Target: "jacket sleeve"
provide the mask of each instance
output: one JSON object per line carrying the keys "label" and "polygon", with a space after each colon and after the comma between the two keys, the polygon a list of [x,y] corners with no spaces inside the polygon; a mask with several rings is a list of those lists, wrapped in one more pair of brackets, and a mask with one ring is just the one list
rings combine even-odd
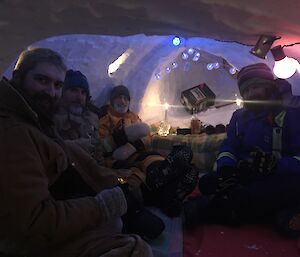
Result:
{"label": "jacket sleeve", "polygon": [[228,166],[235,167],[237,164],[238,159],[237,154],[240,143],[237,135],[238,131],[238,127],[237,118],[238,117],[237,112],[234,112],[232,117],[228,126],[227,131],[227,137],[223,142],[220,147],[220,150],[217,159],[217,169],[218,171],[221,167]]}
{"label": "jacket sleeve", "polygon": [[284,129],[282,141],[283,149],[282,157],[278,160],[277,164],[277,168],[278,172],[300,173],[300,123],[298,120],[300,116],[300,109],[292,109],[288,111],[286,119],[283,129]]}
{"label": "jacket sleeve", "polygon": [[[32,246],[37,248],[42,247],[48,244],[65,240],[79,234],[84,231],[107,221],[103,215],[101,210],[94,197],[85,197],[76,199],[56,201],[51,196],[48,189],[50,183],[49,178],[55,176],[55,172],[59,173],[57,162],[51,162],[51,160],[62,160],[63,151],[54,153],[46,145],[46,141],[39,142],[35,134],[40,132],[36,130],[26,129],[22,126],[17,126],[7,130],[0,130],[0,165],[1,169],[0,176],[0,201],[1,205],[0,214],[0,220],[1,234],[6,233],[7,237],[13,237],[22,238],[23,242],[27,242],[28,247]],[[49,176],[49,172],[53,172],[52,176]],[[46,157],[41,158],[44,153]],[[45,158],[49,161],[43,162]]]}

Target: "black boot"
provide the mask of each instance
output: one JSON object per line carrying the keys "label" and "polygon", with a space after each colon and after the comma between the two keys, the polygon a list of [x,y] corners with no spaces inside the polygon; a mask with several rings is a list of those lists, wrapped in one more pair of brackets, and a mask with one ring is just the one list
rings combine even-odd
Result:
{"label": "black boot", "polygon": [[166,159],[171,165],[173,164],[175,160],[185,162],[190,164],[193,158],[193,153],[192,149],[188,146],[182,145],[174,145],[172,148],[171,152],[167,155]]}
{"label": "black boot", "polygon": [[193,192],[193,191],[197,185],[199,180],[199,174],[200,170],[194,165],[188,163],[184,163],[180,162],[182,163],[178,163],[178,167],[184,171],[184,174],[182,178],[179,182],[176,192],[176,196],[178,200],[182,201],[184,200],[186,196]]}
{"label": "black boot", "polygon": [[140,235],[143,239],[147,240],[151,240],[156,238],[162,233],[165,228],[163,221],[157,216],[145,208],[142,203],[139,202],[132,194],[129,190],[127,184],[119,185],[123,191],[127,201],[127,213],[122,216],[123,224],[123,231],[126,233],[132,233]]}
{"label": "black boot", "polygon": [[[190,147],[181,145],[173,146],[172,151],[169,153],[164,161],[158,161],[151,163],[147,169],[146,184],[150,190],[155,191],[159,190],[168,184],[178,180],[186,175],[186,172],[191,170],[189,167],[193,157],[193,153]],[[192,175],[187,175],[190,176]]]}

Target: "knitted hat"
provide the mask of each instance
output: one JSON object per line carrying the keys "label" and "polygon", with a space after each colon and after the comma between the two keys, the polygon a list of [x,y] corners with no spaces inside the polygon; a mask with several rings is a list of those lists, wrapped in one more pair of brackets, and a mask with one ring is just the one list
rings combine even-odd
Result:
{"label": "knitted hat", "polygon": [[66,72],[66,76],[64,82],[64,86],[63,88],[64,90],[78,87],[84,89],[86,92],[89,97],[90,92],[89,91],[89,84],[87,79],[85,75],[84,75],[79,71],[75,71],[71,69]]}
{"label": "knitted hat", "polygon": [[114,87],[111,92],[110,99],[110,103],[112,104],[114,100],[118,97],[122,95],[128,98],[129,102],[130,100],[130,94],[128,88],[123,85],[119,85],[115,87]]}
{"label": "knitted hat", "polygon": [[241,96],[243,96],[245,89],[249,86],[253,84],[263,84],[267,83],[270,84],[270,83],[274,84],[274,77],[272,72],[270,68],[264,63],[257,63],[250,65],[246,66],[241,69],[237,76],[238,84]]}

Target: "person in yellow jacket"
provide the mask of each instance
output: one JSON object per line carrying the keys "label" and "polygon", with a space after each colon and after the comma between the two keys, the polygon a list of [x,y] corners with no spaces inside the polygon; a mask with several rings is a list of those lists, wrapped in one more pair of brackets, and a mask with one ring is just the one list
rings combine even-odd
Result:
{"label": "person in yellow jacket", "polygon": [[182,202],[187,195],[192,192],[197,183],[199,173],[197,168],[191,164],[193,152],[188,146],[176,146],[166,158],[155,152],[151,151],[151,143],[150,130],[148,125],[142,122],[138,115],[130,110],[130,94],[128,88],[123,85],[118,85],[112,89],[110,96],[110,103],[106,108],[105,114],[100,118],[99,125],[99,135],[103,140],[103,147],[106,158],[106,165],[115,168],[129,168],[135,170],[134,174],[129,179],[136,181],[136,185],[140,184],[145,203],[157,206],[169,216],[177,216],[180,214]]}

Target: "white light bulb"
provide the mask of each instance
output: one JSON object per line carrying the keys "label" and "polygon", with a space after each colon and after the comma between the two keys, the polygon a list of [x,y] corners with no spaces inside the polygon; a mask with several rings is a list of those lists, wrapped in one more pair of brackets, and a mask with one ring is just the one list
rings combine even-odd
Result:
{"label": "white light bulb", "polygon": [[188,54],[184,52],[182,54],[182,59],[184,60],[188,59]]}
{"label": "white light bulb", "polygon": [[197,61],[199,60],[199,57],[195,56],[194,56],[192,60],[196,62]]}
{"label": "white light bulb", "polygon": [[279,61],[275,61],[275,63],[273,69],[274,74],[279,78],[285,79],[289,78],[294,75],[294,74],[296,71],[299,64],[297,60],[293,59],[294,58],[285,57],[285,58]]}
{"label": "white light bulb", "polygon": [[165,73],[170,73],[171,69],[170,67],[166,67],[165,71],[167,72]]}
{"label": "white light bulb", "polygon": [[208,63],[210,64],[207,64],[207,68],[208,70],[212,70],[214,68],[212,63]]}
{"label": "white light bulb", "polygon": [[220,66],[221,65],[217,62],[213,64],[213,68],[216,69],[218,69]]}
{"label": "white light bulb", "polygon": [[189,48],[188,51],[187,51],[189,55],[192,55],[194,53],[194,49],[193,48]]}
{"label": "white light bulb", "polygon": [[156,79],[159,80],[161,79],[161,74],[160,73],[156,73],[155,76]]}
{"label": "white light bulb", "polygon": [[175,69],[178,67],[178,64],[175,62],[172,63],[172,68]]}
{"label": "white light bulb", "polygon": [[229,70],[229,73],[233,75],[237,72],[237,69],[235,67],[231,67]]}

